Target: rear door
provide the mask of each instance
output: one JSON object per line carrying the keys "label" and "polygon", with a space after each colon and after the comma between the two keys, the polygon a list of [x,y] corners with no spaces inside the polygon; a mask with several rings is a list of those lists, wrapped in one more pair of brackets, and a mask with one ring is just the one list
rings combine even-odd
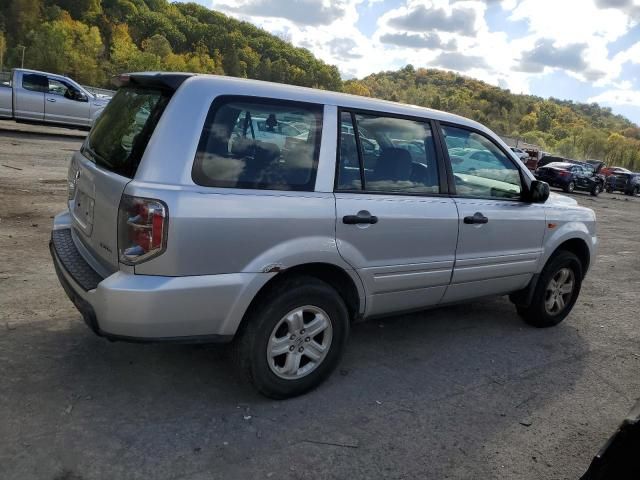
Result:
{"label": "rear door", "polygon": [[88,97],[79,90],[67,82],[53,78],[48,77],[48,89],[45,95],[45,121],[55,123],[68,124],[82,126],[89,126],[90,110],[90,105]]}
{"label": "rear door", "polygon": [[[338,249],[343,258],[354,267],[364,282],[367,294],[366,315],[375,315],[395,311],[419,308],[439,303],[451,278],[458,232],[457,211],[454,201],[442,193],[445,189],[445,175],[437,158],[432,126],[429,121],[394,117],[381,113],[360,113],[343,110],[339,114],[339,153],[335,192],[337,216],[336,221],[336,234]],[[416,147],[412,153],[410,146]]]}
{"label": "rear door", "polygon": [[70,181],[75,184],[74,196],[69,205],[73,220],[74,233],[95,260],[100,263],[103,271],[115,271],[118,267],[117,236],[117,224],[118,210],[122,194],[126,185],[134,176],[139,162],[156,125],[170,97],[168,92],[152,88],[125,87],[119,90],[96,122],[86,140],[81,151],[74,155],[69,172]]}
{"label": "rear door", "polygon": [[455,125],[443,125],[442,130],[451,168],[455,193],[455,200],[459,213],[459,233],[454,271],[451,284],[447,290],[444,301],[450,302],[488,295],[501,294],[524,288],[535,272],[542,253],[542,243],[545,230],[545,213],[543,205],[527,203],[521,200],[524,184],[519,168],[504,150],[483,133]]}
{"label": "rear door", "polygon": [[17,85],[13,85],[14,91],[14,114],[16,119],[20,119],[38,121],[44,121],[44,101],[45,94],[48,90],[48,80],[45,75],[28,73],[21,73],[21,79]]}

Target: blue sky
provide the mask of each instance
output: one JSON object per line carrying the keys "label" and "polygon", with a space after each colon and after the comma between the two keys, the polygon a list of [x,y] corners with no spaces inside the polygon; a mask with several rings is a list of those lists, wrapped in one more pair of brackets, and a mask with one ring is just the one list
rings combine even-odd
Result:
{"label": "blue sky", "polygon": [[453,70],[509,89],[514,92],[586,102],[595,102],[608,107],[640,124],[640,0],[235,0],[197,0],[201,4],[257,25],[311,51],[325,61],[338,66],[343,78],[361,77],[374,72],[398,68],[410,62],[414,66]]}

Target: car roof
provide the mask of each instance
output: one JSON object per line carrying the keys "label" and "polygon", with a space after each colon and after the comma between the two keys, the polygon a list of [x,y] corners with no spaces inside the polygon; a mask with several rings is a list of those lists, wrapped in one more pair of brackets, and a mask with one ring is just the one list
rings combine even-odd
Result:
{"label": "car roof", "polygon": [[175,89],[203,83],[208,85],[214,90],[218,87],[234,88],[238,95],[274,97],[295,101],[338,106],[354,109],[380,111],[393,114],[427,118],[467,126],[488,133],[495,134],[485,126],[473,120],[453,114],[423,107],[372,98],[305,87],[248,79],[206,74],[199,74],[176,72],[136,72],[122,75],[121,77],[127,77],[133,81],[141,83],[160,84]]}
{"label": "car roof", "polygon": [[559,166],[566,167],[570,167],[575,165],[575,163],[563,161],[564,162],[552,162],[544,166],[548,167]]}
{"label": "car roof", "polygon": [[29,74],[36,74],[61,78],[68,79],[70,78],[62,74],[57,74],[55,73],[36,70],[30,69],[16,68],[12,70],[18,71]]}

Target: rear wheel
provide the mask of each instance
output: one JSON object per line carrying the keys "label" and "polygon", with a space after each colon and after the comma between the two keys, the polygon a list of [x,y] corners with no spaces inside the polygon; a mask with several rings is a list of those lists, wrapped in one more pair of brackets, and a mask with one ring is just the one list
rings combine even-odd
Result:
{"label": "rear wheel", "polygon": [[571,311],[579,295],[583,275],[581,262],[575,254],[567,251],[560,251],[549,260],[541,273],[529,306],[517,306],[518,313],[528,324],[540,328],[554,326],[561,322]]}
{"label": "rear wheel", "polygon": [[639,194],[640,194],[640,186],[635,186],[634,190],[633,188],[633,193],[631,193],[635,196]]}
{"label": "rear wheel", "polygon": [[338,364],[344,350],[349,331],[349,319],[347,309],[340,295],[329,285],[313,277],[300,277],[285,281],[273,289],[253,306],[235,344],[237,362],[243,372],[258,391],[271,398],[281,399],[300,395],[316,387],[326,379]]}
{"label": "rear wheel", "polygon": [[572,193],[575,189],[575,183],[572,181],[563,188],[563,190],[567,193]]}

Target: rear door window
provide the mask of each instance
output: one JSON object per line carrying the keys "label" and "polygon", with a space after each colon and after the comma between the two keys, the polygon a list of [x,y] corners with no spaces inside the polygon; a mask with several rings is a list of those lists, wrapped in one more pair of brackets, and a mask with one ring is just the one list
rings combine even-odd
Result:
{"label": "rear door window", "polygon": [[315,185],[322,121],[322,106],[274,99],[257,99],[253,97],[219,97],[213,104],[207,117],[192,170],[192,178],[196,184],[213,187],[259,189],[312,191]]}
{"label": "rear door window", "polygon": [[438,169],[434,139],[429,121],[424,121],[369,114],[351,113],[343,111],[340,118],[340,151],[337,190],[364,190],[370,192],[420,194],[440,194]]}
{"label": "rear door window", "polygon": [[162,90],[142,88],[131,88],[127,87],[119,89],[96,121],[82,149],[83,154],[103,168],[118,174],[131,178],[135,175],[139,162],[158,121],[164,110],[170,98],[170,93]]}
{"label": "rear door window", "polygon": [[49,89],[49,83],[47,77],[43,75],[33,74],[24,74],[22,80],[22,85],[25,89],[33,91],[46,93]]}

